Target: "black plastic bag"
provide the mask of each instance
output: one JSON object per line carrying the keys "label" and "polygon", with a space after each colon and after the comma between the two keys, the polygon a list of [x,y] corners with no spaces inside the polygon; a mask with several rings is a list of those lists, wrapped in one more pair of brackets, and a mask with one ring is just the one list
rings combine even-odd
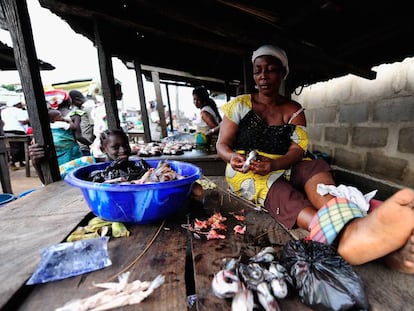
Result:
{"label": "black plastic bag", "polygon": [[294,286],[298,291],[301,301],[315,310],[368,310],[369,306],[368,300],[364,291],[362,281],[359,276],[345,260],[331,247],[318,242],[303,239],[301,240],[292,240],[285,244],[280,257],[280,262],[288,271],[293,280]]}

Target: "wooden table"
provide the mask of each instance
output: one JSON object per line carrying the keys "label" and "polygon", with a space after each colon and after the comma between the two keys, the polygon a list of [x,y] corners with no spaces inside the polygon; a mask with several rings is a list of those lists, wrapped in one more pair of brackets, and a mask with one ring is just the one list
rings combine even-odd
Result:
{"label": "wooden table", "polygon": [[1,137],[0,138],[3,139],[7,142],[22,142],[24,143],[25,157],[25,163],[26,177],[30,177],[30,163],[29,150],[29,146],[33,136],[31,135],[24,135],[8,134]]}
{"label": "wooden table", "polygon": [[202,169],[204,175],[209,176],[224,176],[226,163],[219,157],[217,153],[213,152],[209,152],[202,150],[194,149],[190,151],[184,151],[184,154],[180,155],[166,155],[151,157],[147,157],[131,156],[131,159],[139,159],[137,158],[156,160],[169,159],[171,160],[188,162],[198,166]]}
{"label": "wooden table", "polygon": [[[231,310],[231,301],[216,298],[212,293],[211,282],[214,274],[220,270],[221,260],[226,257],[236,257],[242,254],[253,255],[263,246],[271,244],[280,249],[288,240],[299,237],[305,233],[299,230],[287,231],[264,212],[255,211],[248,203],[227,193],[223,177],[209,177],[218,184],[218,189],[206,190],[204,204],[198,201],[189,200],[182,212],[167,220],[145,225],[126,225],[132,234],[128,237],[111,238],[108,244],[108,252],[113,264],[104,269],[59,281],[33,286],[24,285],[27,280],[35,270],[40,259],[40,249],[61,242],[80,224],[84,224],[92,217],[79,189],[71,187],[63,181],[56,182],[4,206],[0,208],[1,227],[0,232],[0,310],[52,310],[63,305],[69,300],[87,297],[100,291],[91,284],[111,280],[138,258],[137,263],[126,270],[131,271],[130,280],[152,280],[159,274],[166,276],[166,282],[144,301],[140,304],[121,308],[120,310],[187,310],[187,296],[195,294],[197,298],[196,304],[190,310]],[[408,310],[414,303],[414,276],[392,272],[377,262],[356,267],[364,282],[367,294],[373,310]],[[236,235],[229,229],[224,240],[194,239],[192,235],[180,226],[189,219],[206,217],[217,211],[228,217],[227,227],[231,228],[236,223],[230,212],[246,209],[247,231],[245,235]],[[279,302],[282,310],[309,310],[295,295]]]}
{"label": "wooden table", "polygon": [[128,130],[127,134],[130,140],[131,141],[135,143],[139,143],[141,137],[142,141],[144,141],[145,134],[143,130],[142,131],[138,130]]}

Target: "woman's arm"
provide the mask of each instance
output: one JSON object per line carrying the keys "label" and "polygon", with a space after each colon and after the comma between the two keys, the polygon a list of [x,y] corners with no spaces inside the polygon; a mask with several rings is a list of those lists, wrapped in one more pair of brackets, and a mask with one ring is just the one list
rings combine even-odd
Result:
{"label": "woman's arm", "polygon": [[243,165],[245,161],[245,156],[244,156],[233,151],[232,146],[238,130],[238,125],[229,119],[225,116],[222,121],[220,125],[220,132],[216,146],[217,152],[221,159],[228,163],[230,163],[233,169],[241,172]]}
{"label": "woman's arm", "polygon": [[210,113],[206,111],[202,111],[200,112],[202,120],[207,124],[210,129],[216,128],[218,125],[218,124]]}
{"label": "woman's arm", "polygon": [[37,173],[39,178],[44,185],[45,182],[44,177],[40,165],[41,160],[46,157],[46,152],[44,146],[43,146],[39,144],[36,143],[29,145],[28,150],[29,148],[29,155],[31,162]]}

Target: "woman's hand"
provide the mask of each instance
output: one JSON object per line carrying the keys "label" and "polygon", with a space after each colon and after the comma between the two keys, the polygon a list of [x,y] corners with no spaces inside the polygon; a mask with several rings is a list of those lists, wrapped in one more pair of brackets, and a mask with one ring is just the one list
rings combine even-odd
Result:
{"label": "woman's hand", "polygon": [[29,148],[29,156],[32,161],[32,162],[36,163],[40,162],[40,160],[46,156],[45,146],[35,143],[30,145],[29,144],[28,150]]}
{"label": "woman's hand", "polygon": [[237,153],[233,153],[231,157],[229,162],[232,168],[236,171],[243,172],[243,170],[242,169],[246,159],[245,156]]}
{"label": "woman's hand", "polygon": [[271,159],[260,155],[259,159],[253,160],[251,162],[249,167],[252,172],[259,175],[266,175],[273,171],[272,165],[274,160]]}

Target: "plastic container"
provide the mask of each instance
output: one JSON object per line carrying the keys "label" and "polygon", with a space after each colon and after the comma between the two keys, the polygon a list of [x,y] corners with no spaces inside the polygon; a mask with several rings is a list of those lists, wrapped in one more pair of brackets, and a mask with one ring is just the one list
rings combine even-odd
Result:
{"label": "plastic container", "polygon": [[[168,161],[173,169],[179,174],[186,177],[182,179],[164,182],[141,184],[105,184],[86,181],[85,178],[91,172],[97,170],[103,170],[110,162],[93,164],[73,170],[65,177],[65,181],[71,185],[80,188],[91,211],[97,216],[105,220],[141,224],[148,223],[165,218],[174,214],[182,208],[191,191],[192,184],[203,175],[200,168],[192,164],[178,161]],[[146,160],[152,167],[156,167],[160,160]]]}
{"label": "plastic container", "polygon": [[16,197],[12,194],[6,193],[2,193],[4,194],[0,194],[0,208],[3,205],[16,199]]}

